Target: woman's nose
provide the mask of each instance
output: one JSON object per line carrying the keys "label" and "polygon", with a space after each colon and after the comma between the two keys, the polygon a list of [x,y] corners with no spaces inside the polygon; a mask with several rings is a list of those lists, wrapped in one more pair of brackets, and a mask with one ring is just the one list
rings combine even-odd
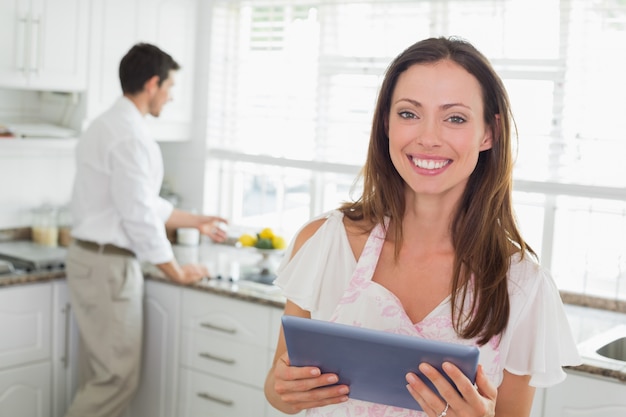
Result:
{"label": "woman's nose", "polygon": [[435,147],[440,145],[441,143],[440,131],[439,130],[436,121],[431,120],[431,121],[426,120],[421,124],[421,128],[418,134],[417,141],[419,143],[423,146],[429,148]]}

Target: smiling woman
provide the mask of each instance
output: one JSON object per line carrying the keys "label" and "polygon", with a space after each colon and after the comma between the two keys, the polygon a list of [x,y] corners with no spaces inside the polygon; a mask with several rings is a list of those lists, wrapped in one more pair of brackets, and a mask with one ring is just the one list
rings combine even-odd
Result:
{"label": "smiling woman", "polygon": [[501,0],[374,1],[216,0],[205,6],[212,19],[207,41],[210,53],[208,72],[210,84],[207,132],[207,178],[217,179],[206,187],[223,189],[221,199],[234,223],[247,225],[272,224],[290,238],[305,220],[350,198],[351,185],[365,157],[373,106],[382,74],[390,61],[409,41],[440,35],[458,35],[471,41],[489,58],[507,87],[519,130],[515,176],[514,200],[522,229],[561,289],[626,301],[626,166],[621,160],[626,151],[622,136],[620,100],[626,96],[626,81],[622,75],[626,56],[618,53],[626,42],[626,3],[618,0],[589,1],[581,0]]}
{"label": "smiling woman", "polygon": [[451,194],[455,199],[460,196],[469,176],[474,169],[478,160],[479,153],[492,147],[492,134],[484,120],[481,89],[475,77],[454,61],[442,61],[431,65],[414,66],[408,69],[399,76],[391,101],[392,105],[389,114],[388,129],[390,157],[400,174],[414,192],[444,194],[448,199]]}

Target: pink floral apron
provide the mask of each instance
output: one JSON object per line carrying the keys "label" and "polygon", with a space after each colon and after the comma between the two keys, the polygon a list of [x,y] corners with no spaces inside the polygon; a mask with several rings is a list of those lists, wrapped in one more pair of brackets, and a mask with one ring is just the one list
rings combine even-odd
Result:
{"label": "pink floral apron", "polygon": [[[329,321],[385,331],[392,333],[418,336],[424,338],[448,341],[474,346],[475,341],[459,338],[453,328],[450,313],[450,296],[444,300],[420,322],[416,324],[412,323],[398,298],[386,288],[371,280],[382,249],[385,237],[383,225],[378,225],[371,232],[360,257],[350,282]],[[368,402],[350,398],[348,402],[307,410],[307,417],[315,416],[332,417],[421,417],[426,416],[424,412]],[[489,377],[496,372],[503,372],[499,366],[499,352],[497,348],[497,338],[484,346],[480,347],[481,355],[480,361]]]}

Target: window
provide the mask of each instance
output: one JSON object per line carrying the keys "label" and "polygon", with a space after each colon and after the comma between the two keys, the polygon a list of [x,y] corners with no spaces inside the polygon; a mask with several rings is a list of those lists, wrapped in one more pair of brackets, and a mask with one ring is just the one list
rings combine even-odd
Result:
{"label": "window", "polygon": [[376,95],[386,67],[395,56],[414,41],[431,36],[454,35],[468,39],[489,57],[508,88],[519,131],[514,197],[521,228],[563,290],[626,300],[626,164],[622,163],[626,148],[620,117],[626,90],[626,53],[626,3],[622,0],[440,0],[436,1],[242,0],[237,1],[215,0],[211,4],[207,46],[210,53],[207,140],[207,178],[221,186],[222,210],[235,224],[253,228],[271,226],[290,238],[305,221],[352,198],[354,181],[365,158]]}

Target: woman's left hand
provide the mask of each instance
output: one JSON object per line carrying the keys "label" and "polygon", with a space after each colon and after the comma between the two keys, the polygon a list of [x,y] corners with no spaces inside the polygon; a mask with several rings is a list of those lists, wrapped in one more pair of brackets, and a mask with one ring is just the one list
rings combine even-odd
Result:
{"label": "woman's left hand", "polygon": [[412,395],[429,417],[456,417],[461,416],[494,417],[497,397],[497,389],[487,378],[481,366],[478,366],[476,378],[476,386],[453,364],[447,362],[443,364],[443,371],[452,379],[458,390],[435,368],[425,363],[420,364],[419,369],[436,387],[443,399],[434,392],[414,373],[407,374],[406,378],[408,383],[407,388]]}

